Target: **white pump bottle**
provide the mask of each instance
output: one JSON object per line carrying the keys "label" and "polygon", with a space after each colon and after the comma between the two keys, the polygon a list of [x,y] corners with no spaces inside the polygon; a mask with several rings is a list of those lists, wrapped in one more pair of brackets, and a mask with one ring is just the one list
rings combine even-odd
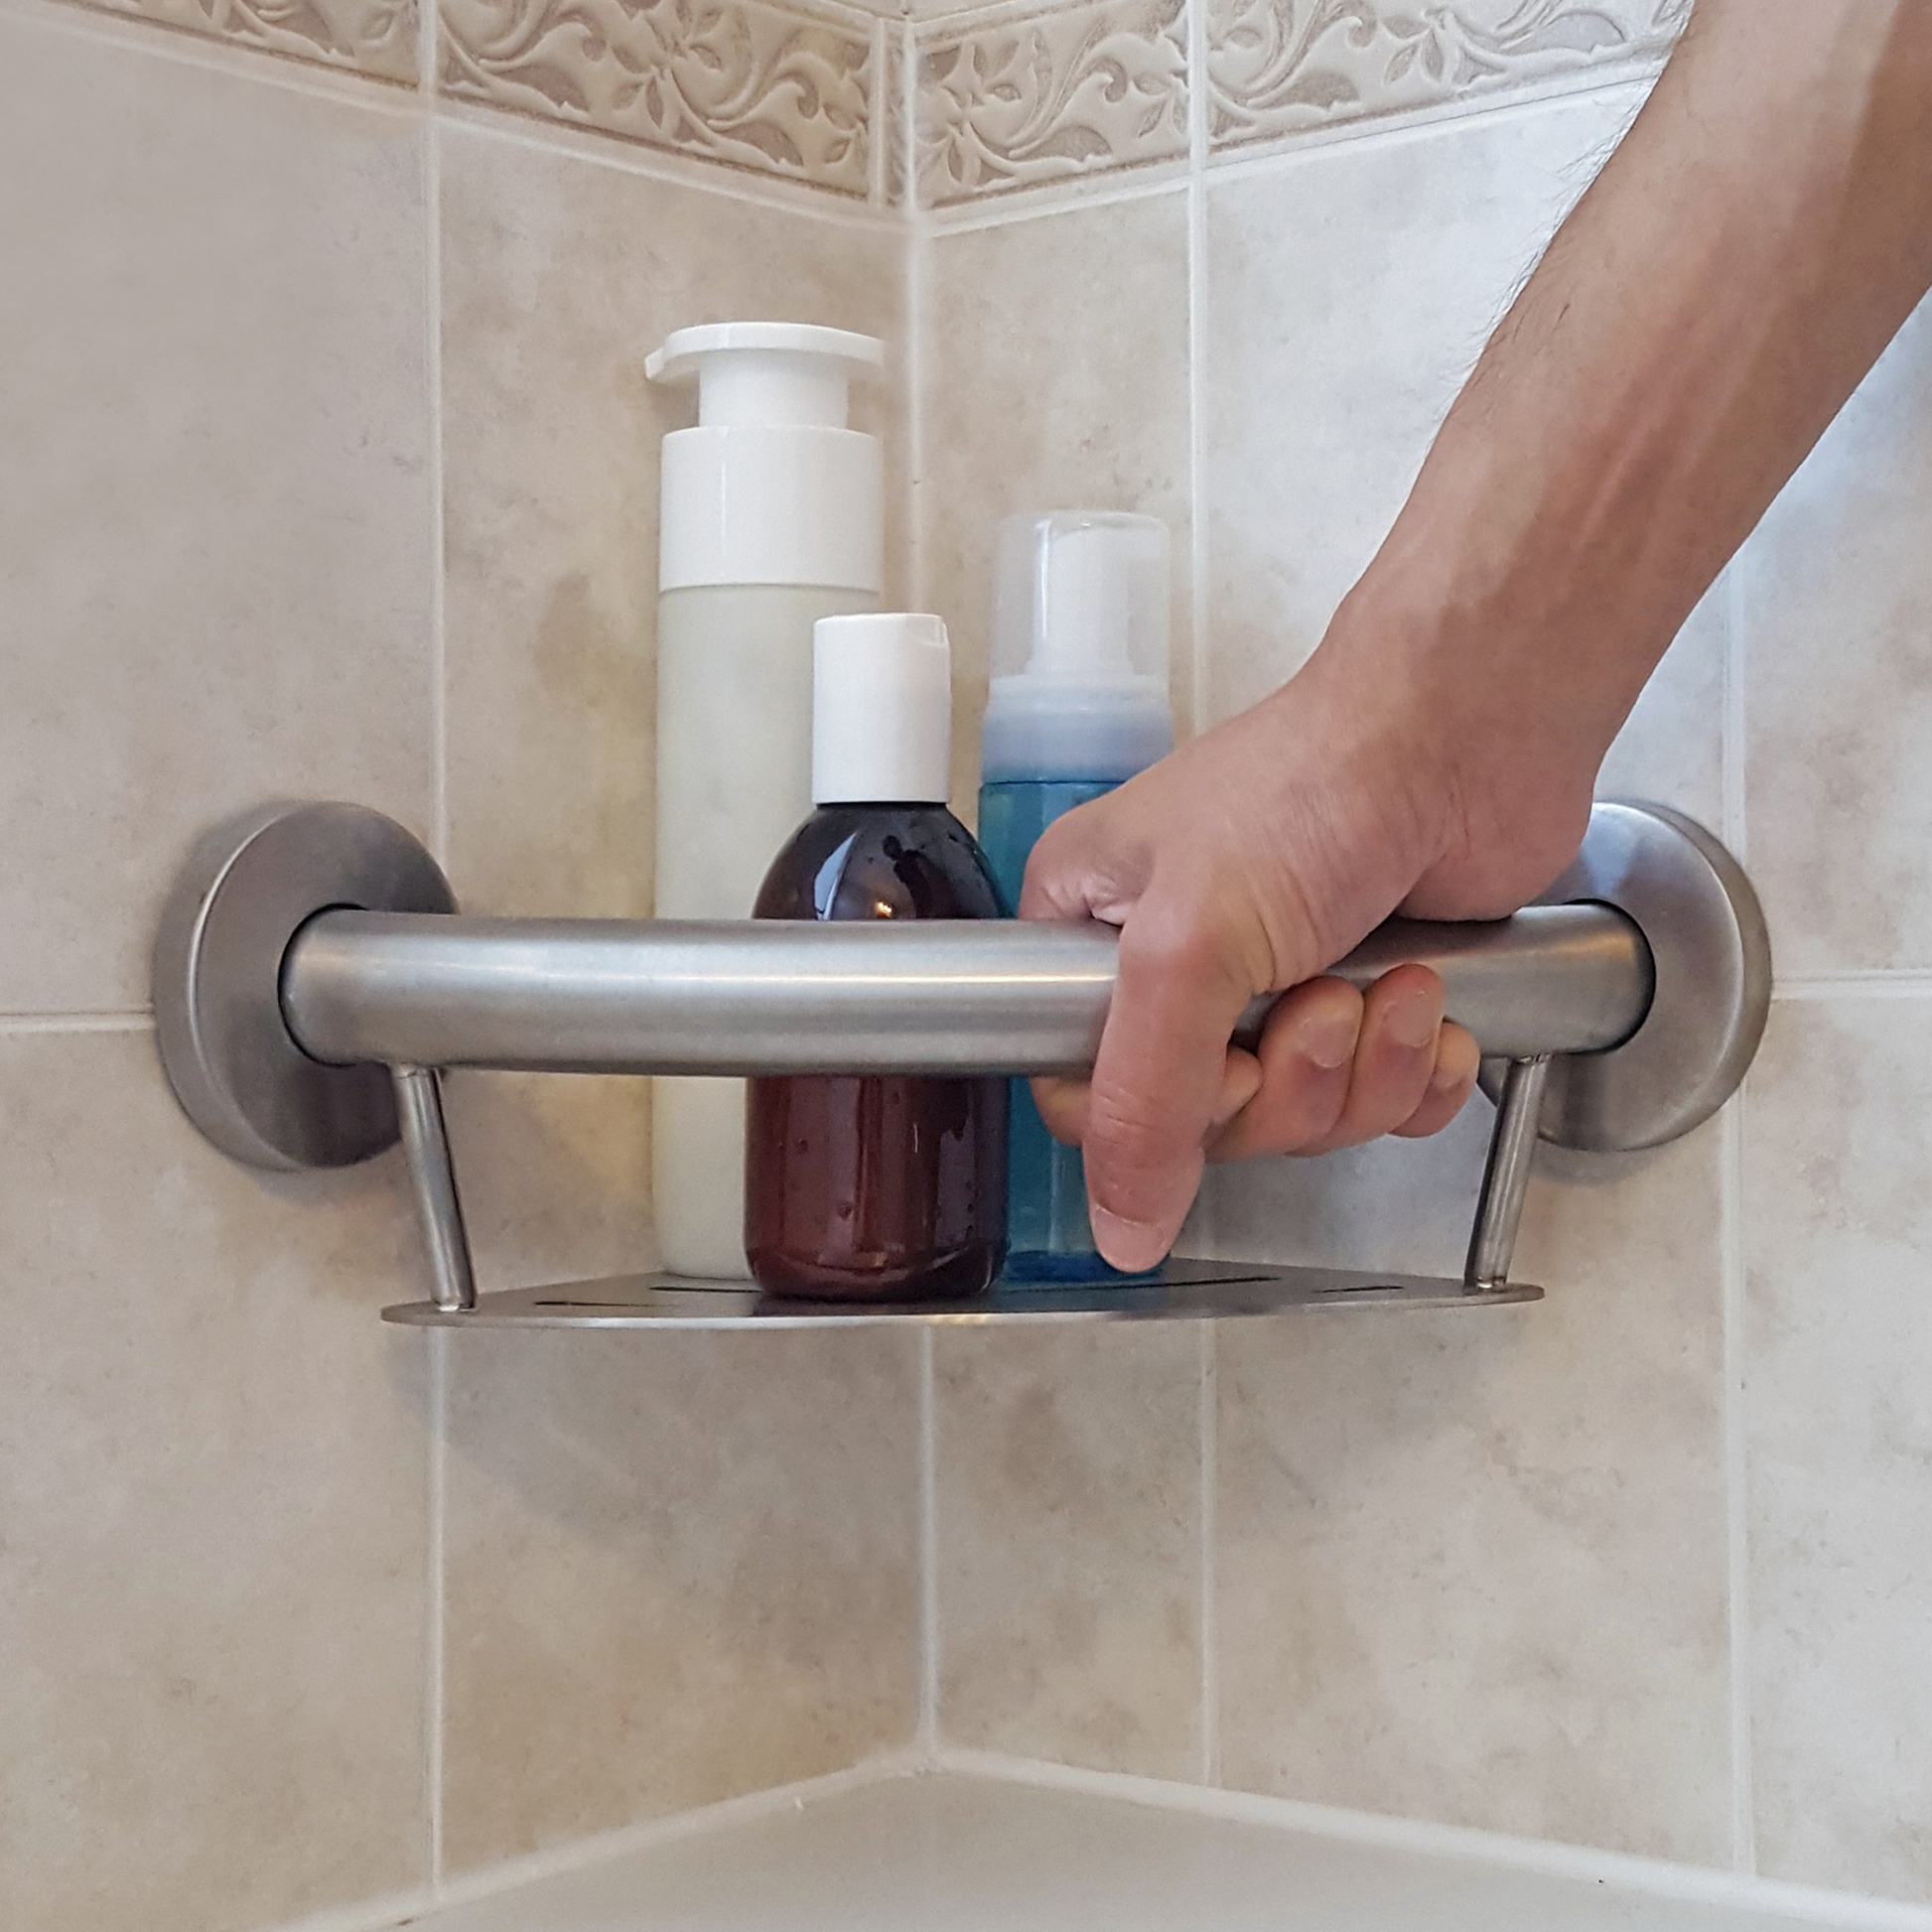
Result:
{"label": "white pump bottle", "polygon": [[[654,382],[699,381],[698,425],[666,435],[662,447],[657,653],[656,914],[662,918],[747,919],[767,866],[811,809],[813,624],[821,618],[877,611],[883,589],[883,459],[878,439],[847,427],[848,382],[883,367],[884,345],[875,339],[825,327],[734,322],[676,332],[645,363]],[[748,1275],[743,1246],[744,1082],[733,1079],[659,1078],[653,1082],[653,1195],[663,1264],[672,1273],[724,1280]]]}

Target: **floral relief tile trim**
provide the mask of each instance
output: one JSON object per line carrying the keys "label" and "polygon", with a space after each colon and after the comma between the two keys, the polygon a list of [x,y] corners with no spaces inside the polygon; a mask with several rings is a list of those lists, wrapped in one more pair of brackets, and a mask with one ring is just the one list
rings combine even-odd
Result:
{"label": "floral relief tile trim", "polygon": [[595,129],[699,159],[715,161],[859,199],[869,192],[869,122],[873,108],[872,34],[863,22],[755,0],[443,0],[440,86],[445,93]]}
{"label": "floral relief tile trim", "polygon": [[417,78],[418,0],[79,0],[91,10],[151,22],[234,44],[410,84]]}
{"label": "floral relief tile trim", "polygon": [[1422,110],[1486,91],[1533,85],[1569,74],[1604,77],[1604,69],[1641,70],[1662,61],[1689,18],[1693,0],[1462,0],[1460,4],[1422,4],[1401,0],[1208,0],[1209,141],[1218,151],[1337,123]]}
{"label": "floral relief tile trim", "polygon": [[1188,150],[1184,0],[1106,0],[1080,5],[1050,2],[1027,13],[941,18],[919,33],[919,197],[925,207],[939,207],[995,192],[1184,157]]}

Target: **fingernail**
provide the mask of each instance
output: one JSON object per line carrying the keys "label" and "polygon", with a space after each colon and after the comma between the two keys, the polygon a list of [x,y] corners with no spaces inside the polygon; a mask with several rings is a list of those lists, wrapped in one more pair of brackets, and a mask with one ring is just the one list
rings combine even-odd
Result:
{"label": "fingernail", "polygon": [[1348,1063],[1352,1057],[1358,1035],[1357,1022],[1352,1014],[1337,1013],[1315,1017],[1305,1025],[1298,1043],[1304,1057],[1322,1070],[1333,1071]]}
{"label": "fingernail", "polygon": [[1096,1203],[1091,1203],[1090,1214],[1094,1236],[1104,1259],[1123,1272],[1138,1273],[1154,1267],[1164,1260],[1172,1244],[1151,1224],[1117,1215]]}
{"label": "fingernail", "polygon": [[1426,1000],[1402,1000],[1393,1003],[1384,1022],[1385,1035],[1398,1045],[1413,1049],[1422,1049],[1435,1041],[1439,1023],[1432,1003]]}

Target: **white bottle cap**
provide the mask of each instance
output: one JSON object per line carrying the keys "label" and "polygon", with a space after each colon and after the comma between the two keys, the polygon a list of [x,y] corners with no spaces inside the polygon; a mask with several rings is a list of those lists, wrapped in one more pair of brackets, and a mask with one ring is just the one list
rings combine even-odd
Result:
{"label": "white bottle cap", "polygon": [[949,644],[944,622],[934,615],[880,614],[819,619],[814,628],[813,792],[814,803],[944,803],[949,795],[951,686]]}
{"label": "white bottle cap", "polygon": [[781,323],[728,323],[681,329],[645,360],[653,382],[699,382],[698,426],[669,433],[662,443],[659,591],[703,585],[763,584],[880,592],[884,581],[883,458],[878,439],[847,427],[849,381],[884,367],[884,346],[877,339],[831,328]]}
{"label": "white bottle cap", "polygon": [[985,780],[1038,779],[1119,781],[1171,752],[1174,735],[1168,688],[1170,533],[1158,518],[1118,512],[1083,511],[1010,517],[1001,528],[983,760]]}

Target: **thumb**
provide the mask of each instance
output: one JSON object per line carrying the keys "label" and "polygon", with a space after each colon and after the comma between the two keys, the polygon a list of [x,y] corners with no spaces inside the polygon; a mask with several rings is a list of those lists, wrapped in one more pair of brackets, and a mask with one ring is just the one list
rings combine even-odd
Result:
{"label": "thumb", "polygon": [[1252,1071],[1229,1067],[1229,1039],[1237,1019],[1255,989],[1225,933],[1149,894],[1131,908],[1122,932],[1116,984],[1091,1083],[1083,1146],[1093,1233],[1102,1255],[1117,1268],[1136,1272],[1156,1266],[1170,1251],[1197,1191],[1204,1165],[1203,1141],[1225,1112],[1228,1079],[1252,1089]]}

